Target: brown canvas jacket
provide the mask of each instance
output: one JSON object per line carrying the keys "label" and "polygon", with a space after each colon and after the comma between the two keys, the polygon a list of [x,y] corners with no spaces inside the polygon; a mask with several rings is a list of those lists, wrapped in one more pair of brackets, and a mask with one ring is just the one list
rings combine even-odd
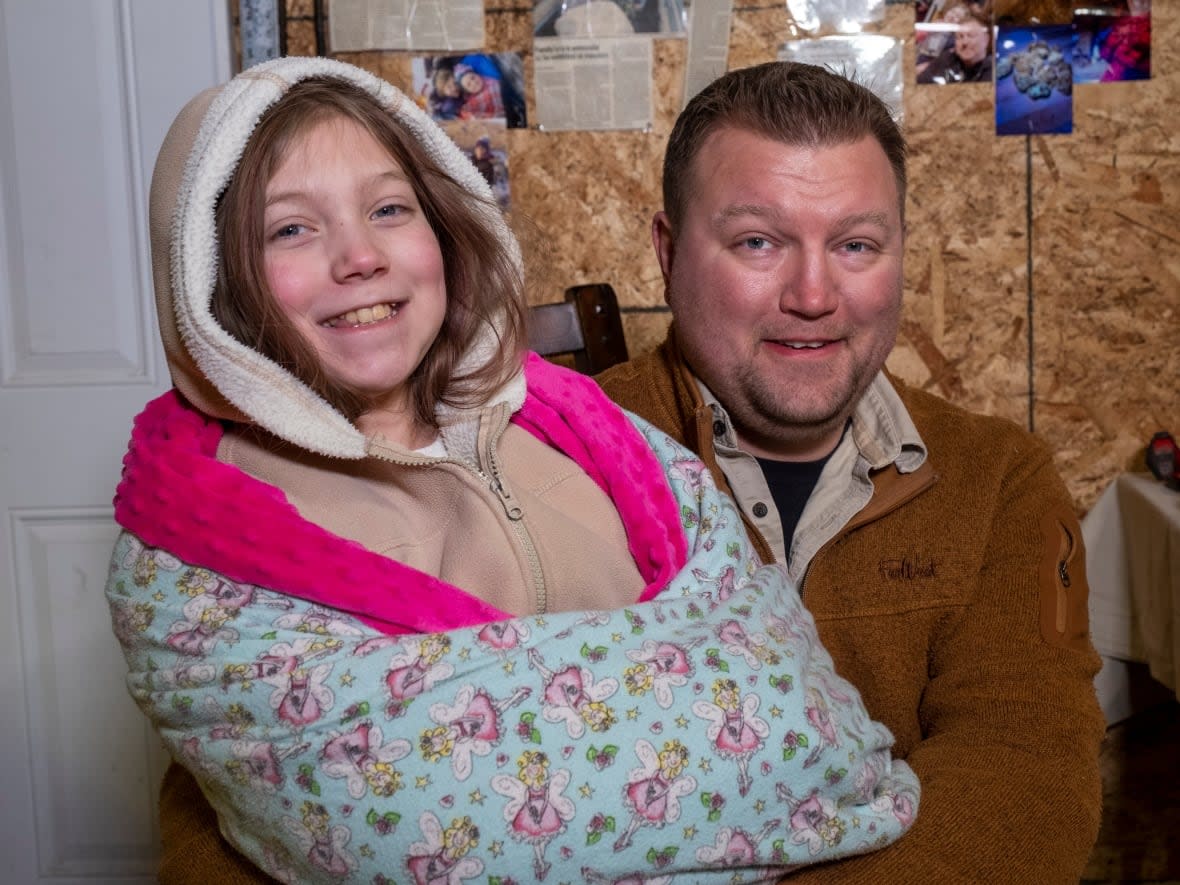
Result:
{"label": "brown canvas jacket", "polygon": [[[893,382],[930,452],[924,468],[905,476],[891,467],[875,473],[871,503],[815,555],[800,589],[840,673],[860,689],[870,713],[890,727],[896,739],[894,753],[913,767],[922,782],[922,806],[914,829],[896,844],[873,854],[802,870],[788,877],[793,885],[827,882],[854,883],[958,882],[1077,883],[1097,836],[1102,808],[1098,753],[1105,726],[1092,684],[1100,662],[1089,641],[1084,553],[1078,519],[1046,445],[1011,422],[967,412],[926,393]],[[611,397],[701,455],[721,487],[729,491],[712,450],[712,417],[671,335],[655,352],[609,370],[597,379]],[[748,525],[762,555],[772,558],[765,541]]]}

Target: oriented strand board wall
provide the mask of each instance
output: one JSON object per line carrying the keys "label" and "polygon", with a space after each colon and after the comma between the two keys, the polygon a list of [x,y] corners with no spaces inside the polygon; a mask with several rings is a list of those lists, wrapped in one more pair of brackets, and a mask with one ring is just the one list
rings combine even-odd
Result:
{"label": "oriented strand board wall", "polygon": [[[1074,135],[996,138],[990,85],[915,88],[907,65],[904,126],[911,148],[906,308],[899,344],[888,365],[901,376],[968,408],[1000,415],[1032,428],[1055,447],[1060,469],[1083,512],[1118,471],[1141,464],[1141,450],[1153,431],[1164,427],[1180,434],[1180,120],[1174,110],[1180,95],[1180,20],[1157,3],[1153,24],[1154,80],[1136,83],[1076,87]],[[684,41],[660,40],[655,51],[656,113],[652,132],[562,133],[508,131],[513,210],[529,218],[543,237],[529,236],[534,302],[560,299],[563,287],[581,282],[610,281],[624,306],[626,334],[633,355],[648,350],[661,340],[668,321],[659,272],[650,247],[649,222],[659,203],[661,153],[681,102]],[[738,1],[731,33],[729,66],[735,68],[773,59],[780,41],[798,35],[784,4],[750,5]],[[523,53],[531,89],[531,2],[490,0],[486,15],[487,50]],[[288,0],[287,53],[314,54],[316,44],[311,0]],[[409,53],[348,53],[339,55],[402,86],[409,85]],[[911,62],[913,9],[890,4],[882,32],[906,39]]]}

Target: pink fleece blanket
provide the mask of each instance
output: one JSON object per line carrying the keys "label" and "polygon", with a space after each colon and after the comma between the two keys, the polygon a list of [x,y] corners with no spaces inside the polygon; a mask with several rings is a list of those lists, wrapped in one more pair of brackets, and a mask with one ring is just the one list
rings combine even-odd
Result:
{"label": "pink fleece blanket", "polygon": [[[343,539],[302,518],[280,490],[215,459],[223,425],[189,406],[175,390],[150,402],[136,419],[114,503],[116,521],[151,546],[164,548],[188,563],[215,568],[233,580],[269,587],[349,613],[387,634],[438,632],[511,617],[459,588]],[[551,364],[531,353],[524,364],[529,395],[514,421],[579,464],[613,500],[626,529],[629,547],[646,585],[638,602],[652,599],[687,561],[686,544],[676,505],[660,463],[637,429],[589,378]],[[423,590],[397,599],[371,592],[374,586],[391,586],[391,581]]]}

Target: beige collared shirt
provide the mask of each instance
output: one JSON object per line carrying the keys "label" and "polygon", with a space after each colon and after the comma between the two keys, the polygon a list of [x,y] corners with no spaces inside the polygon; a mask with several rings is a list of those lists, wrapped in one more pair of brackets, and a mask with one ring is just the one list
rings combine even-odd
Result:
{"label": "beige collared shirt", "polygon": [[847,524],[871,500],[873,488],[870,473],[893,464],[902,473],[913,472],[924,463],[928,451],[895,389],[880,372],[862,397],[853,414],[850,427],[827,462],[799,520],[788,554],[780,518],[764,476],[755,458],[738,446],[736,434],[726,410],[700,379],[695,379],[703,400],[714,412],[714,446],[718,462],[733,491],[740,510],[763,534],[779,561],[787,564],[789,577],[800,587],[813,556]]}

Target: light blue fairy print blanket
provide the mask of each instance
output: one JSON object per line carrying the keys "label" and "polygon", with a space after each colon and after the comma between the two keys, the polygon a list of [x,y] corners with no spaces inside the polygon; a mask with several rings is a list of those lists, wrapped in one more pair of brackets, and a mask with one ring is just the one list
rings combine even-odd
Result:
{"label": "light blue fairy print blanket", "polygon": [[[917,813],[919,788],[912,770],[890,756],[891,734],[869,717],[855,688],[837,675],[798,594],[779,566],[759,566],[736,513],[697,458],[636,418],[666,472],[687,537],[688,561],[653,599],[614,611],[580,611],[484,622],[438,632],[389,635],[351,614],[276,587],[230,580],[220,562],[186,562],[125,530],[116,544],[107,591],[115,632],[127,656],[129,689],[172,753],[198,780],[232,843],[264,871],[283,882],[447,883],[578,882],[723,883],[771,881],[794,867],[874,850],[902,837]],[[395,598],[427,589],[408,580],[364,589]]]}

